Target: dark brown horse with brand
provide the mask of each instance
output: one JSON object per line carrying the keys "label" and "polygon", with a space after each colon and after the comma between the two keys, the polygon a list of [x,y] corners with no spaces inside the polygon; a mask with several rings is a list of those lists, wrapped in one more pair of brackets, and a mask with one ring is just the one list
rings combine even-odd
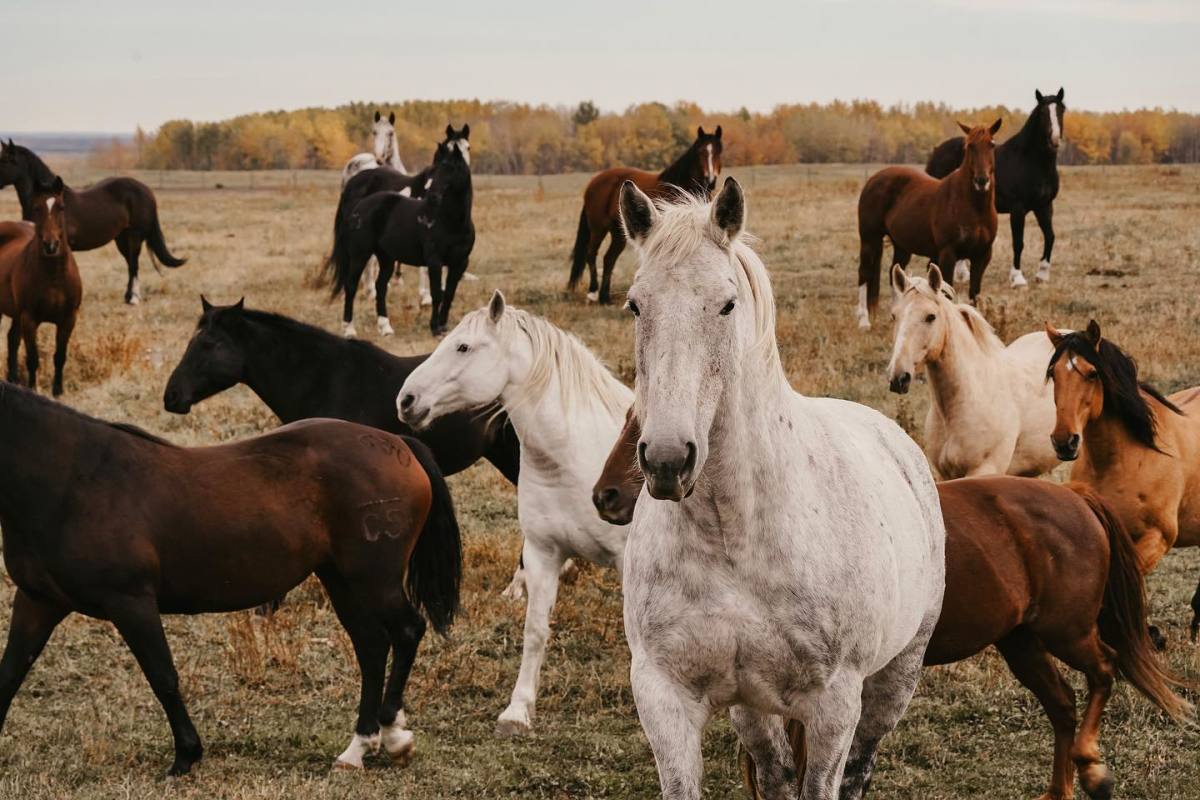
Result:
{"label": "dark brown horse with brand", "polygon": [[[407,761],[415,745],[403,714],[403,691],[426,625],[421,611],[439,633],[448,629],[458,606],[461,564],[459,531],[447,487],[428,450],[420,442],[334,419],[303,421],[236,444],[183,449],[135,428],[93,419],[19,388],[0,383],[0,524],[6,568],[16,588],[7,646],[0,662],[0,728],[18,688],[59,622],[71,611],[112,622],[134,655],[167,715],[176,745],[172,775],[186,774],[202,755],[201,742],[187,712],[160,615],[235,611],[274,600],[315,572],[353,644],[362,675],[358,718],[352,743],[338,759],[339,766],[362,767],[362,756],[382,746],[395,761]],[[394,657],[390,676],[385,676],[389,649]]]}
{"label": "dark brown horse with brand", "polygon": [[867,329],[878,302],[884,236],[890,238],[893,246],[893,263],[906,267],[913,255],[928,257],[953,281],[960,280],[958,262],[966,261],[970,263],[969,297],[973,302],[980,292],[982,277],[989,263],[997,227],[994,170],[995,162],[993,137],[1002,123],[998,120],[989,127],[959,125],[967,135],[963,164],[941,181],[908,167],[888,167],[876,173],[866,183],[859,198],[858,219],[860,240],[859,291],[857,314],[860,327]]}
{"label": "dark brown horse with brand", "polygon": [[[928,666],[963,660],[995,644],[1017,679],[1037,696],[1052,724],[1055,742],[1051,783],[1046,799],[1071,799],[1075,769],[1086,792],[1097,799],[1110,797],[1114,780],[1099,756],[1099,725],[1116,674],[1121,674],[1159,708],[1179,719],[1191,710],[1171,689],[1179,683],[1160,666],[1145,630],[1145,602],[1136,553],[1128,533],[1102,499],[1081,483],[1062,486],[1033,479],[1000,476],[949,481],[938,485],[946,527],[946,590],[942,613],[924,660]],[[594,500],[603,518],[620,525],[629,522],[643,482],[633,454],[640,432],[631,413],[594,490]],[[1055,657],[1087,676],[1088,701],[1078,733],[1073,691],[1054,664]],[[805,761],[802,725],[792,720],[787,730],[800,773]],[[753,763],[744,752],[741,759],[748,790],[757,797]],[[854,771],[870,777],[869,763]]]}
{"label": "dark brown horse with brand", "polygon": [[[721,170],[722,128],[718,125],[713,133],[706,133],[703,127],[698,128],[696,141],[666,169],[658,173],[624,167],[610,168],[595,175],[586,187],[573,252],[568,288],[574,291],[586,265],[589,271],[588,300],[606,304],[611,303],[611,277],[614,266],[627,242],[620,221],[618,203],[621,188],[625,181],[632,181],[651,198],[662,197],[675,190],[710,197]],[[611,243],[604,257],[602,283],[598,283],[596,261],[599,250],[606,236],[611,234]]]}
{"label": "dark brown horse with brand", "polygon": [[8,381],[18,381],[18,352],[21,339],[25,343],[28,386],[35,389],[39,362],[37,331],[42,322],[56,325],[56,342],[52,390],[55,397],[63,394],[63,374],[68,346],[76,321],[82,298],[81,278],[66,236],[67,204],[61,179],[55,177],[49,187],[35,192],[30,213],[33,222],[0,222],[0,313],[13,319],[8,334]]}
{"label": "dark brown horse with brand", "polygon": [[[80,252],[99,248],[114,240],[127,263],[128,279],[125,300],[131,304],[140,303],[139,258],[143,244],[148,246],[152,255],[166,267],[179,267],[187,261],[171,254],[167,247],[159,223],[155,196],[145,184],[127,176],[102,180],[80,192],[64,186],[64,198],[68,207],[67,234],[71,249]],[[54,181],[55,175],[30,149],[14,144],[11,139],[6,143],[0,143],[0,188],[10,185],[15,186],[22,208],[23,219],[33,221],[36,192]]]}

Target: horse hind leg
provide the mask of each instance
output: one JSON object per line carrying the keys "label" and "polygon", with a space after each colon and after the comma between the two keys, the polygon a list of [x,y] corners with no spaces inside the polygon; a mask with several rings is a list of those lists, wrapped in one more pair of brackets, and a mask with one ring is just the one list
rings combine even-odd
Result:
{"label": "horse hind leg", "polygon": [[1050,203],[1034,211],[1035,216],[1043,235],[1043,256],[1039,264],[1035,279],[1039,283],[1048,283],[1050,279],[1051,262],[1053,247],[1056,239],[1053,227],[1053,207]]}
{"label": "horse hind leg", "polygon": [[142,238],[132,227],[119,234],[116,240],[118,249],[124,257],[127,263],[128,279],[125,297],[125,302],[130,305],[138,305],[141,301],[141,295],[139,273],[139,258],[143,242]]}
{"label": "horse hind leg", "polygon": [[52,394],[56,397],[63,395],[63,376],[69,342],[75,323],[75,318],[72,314],[69,319],[56,326],[56,347],[54,355],[54,372],[52,388]]}
{"label": "horse hind leg", "polygon": [[378,254],[374,257],[379,266],[378,272],[375,276],[375,300],[377,315],[377,330],[379,335],[384,337],[391,336],[395,333],[388,316],[387,305],[388,284],[397,265],[385,255]]}
{"label": "horse hind leg", "polygon": [[611,279],[615,264],[626,245],[626,237],[620,229],[614,228],[611,234],[610,245],[604,256],[603,265],[603,274],[598,299],[601,305],[611,304]]}
{"label": "horse hind leg", "polygon": [[1081,785],[1089,797],[1099,800],[1108,800],[1113,794],[1114,779],[1102,760],[1099,745],[1100,725],[1105,706],[1111,695],[1116,671],[1114,651],[1100,639],[1098,631],[1094,627],[1085,637],[1065,645],[1053,644],[1052,649],[1055,656],[1074,669],[1084,673],[1088,687],[1088,697],[1081,723],[1070,752],[1078,772]]}
{"label": "horse hind leg", "polygon": [[7,380],[11,383],[19,383],[19,349],[21,337],[20,322],[18,318],[14,317],[11,322],[7,337],[8,350],[7,355]]}
{"label": "horse hind leg", "polygon": [[27,384],[30,389],[36,391],[37,387],[37,371],[39,367],[39,357],[37,343],[37,333],[38,323],[26,315],[21,321],[21,335],[26,351]]}
{"label": "horse hind leg", "polygon": [[426,621],[401,594],[381,616],[392,644],[392,666],[384,692],[383,702],[379,714],[382,746],[393,762],[401,766],[408,766],[416,749],[414,734],[407,727],[404,699],[404,693],[417,652],[426,631]]}
{"label": "horse hind leg", "polygon": [[1043,800],[1068,800],[1073,797],[1074,765],[1072,759],[1072,746],[1075,739],[1076,715],[1073,691],[1063,677],[1040,641],[1026,629],[1018,628],[995,644],[1016,679],[1036,696],[1051,724],[1054,734],[1054,748],[1051,781]]}
{"label": "horse hind leg", "polygon": [[883,248],[883,235],[861,235],[860,244],[860,259],[858,275],[858,299],[855,314],[859,329],[868,330],[871,324],[870,319],[877,305],[879,292],[880,270]]}
{"label": "horse hind leg", "polygon": [[562,563],[562,556],[532,545],[526,538],[523,551],[528,599],[523,636],[522,659],[519,674],[510,699],[510,704],[498,718],[496,729],[497,734],[506,736],[527,734],[531,732],[540,674],[550,633],[549,619],[557,596],[558,576]]}
{"label": "horse hind leg", "polygon": [[36,600],[18,588],[14,598],[6,648],[0,660],[0,730],[2,730],[12,700],[58,624],[67,615],[65,610]]}
{"label": "horse hind leg", "polygon": [[598,276],[596,262],[599,251],[605,237],[609,233],[608,229],[603,229],[596,226],[591,226],[586,254],[586,261],[589,271],[589,286],[586,298],[588,302],[598,302],[600,298]]}

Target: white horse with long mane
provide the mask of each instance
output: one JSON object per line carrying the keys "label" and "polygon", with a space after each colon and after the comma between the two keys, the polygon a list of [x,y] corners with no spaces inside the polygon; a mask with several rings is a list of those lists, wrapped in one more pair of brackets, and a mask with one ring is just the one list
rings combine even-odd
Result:
{"label": "white horse with long mane", "polygon": [[930,379],[931,401],[925,424],[925,439],[930,461],[941,479],[997,474],[1036,476],[1053,469],[1059,462],[1050,438],[1056,421],[1053,388],[1044,375],[1054,349],[1043,330],[1025,335],[1006,346],[974,306],[953,301],[936,264],[929,267],[928,280],[909,276],[896,264],[891,275],[895,340],[888,371],[890,390],[902,394],[907,392],[914,374],[925,368]]}
{"label": "white horse with long mane", "polygon": [[523,562],[528,595],[521,666],[509,707],[498,717],[497,732],[504,735],[524,734],[531,729],[541,668],[549,634],[549,618],[556,599],[560,570],[568,558],[584,558],[597,564],[621,568],[627,529],[601,521],[592,507],[591,492],[632,401],[632,392],[617,380],[579,340],[540,317],[508,306],[498,290],[487,307],[470,312],[442,341],[430,357],[408,376],[396,400],[401,419],[418,430],[446,413],[498,405],[506,411],[521,443],[518,515],[524,539]]}
{"label": "white horse with long mane", "polygon": [[754,760],[763,797],[797,799],[797,778],[783,723],[788,717],[805,723],[807,751],[803,798],[819,800],[862,796],[880,739],[896,725],[915,689],[927,644],[939,615],[944,587],[944,524],[930,468],[917,445],[893,422],[870,408],[847,401],[799,396],[786,381],[775,337],[775,307],[766,268],[742,238],[746,204],[739,184],[729,178],[713,204],[693,199],[655,204],[631,182],[624,183],[619,204],[624,225],[641,265],[627,296],[635,317],[636,407],[642,428],[637,457],[647,481],[632,520],[625,553],[623,614],[632,657],[631,682],[640,718],[654,753],[664,798],[700,798],[701,732],[712,713],[728,707],[738,737]]}
{"label": "white horse with long mane", "polygon": [[343,189],[350,178],[362,171],[387,165],[403,173],[408,173],[398,151],[395,132],[395,115],[392,111],[385,120],[376,109],[372,130],[373,152],[363,152],[355,155],[347,163],[342,171],[341,185]]}

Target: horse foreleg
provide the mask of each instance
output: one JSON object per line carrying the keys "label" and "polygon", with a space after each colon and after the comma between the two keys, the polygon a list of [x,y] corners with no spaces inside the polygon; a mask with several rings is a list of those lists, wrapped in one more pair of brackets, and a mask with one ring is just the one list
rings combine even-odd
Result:
{"label": "horse foreleg", "polygon": [[1021,258],[1023,250],[1023,245],[1026,210],[1020,207],[1014,207],[1009,211],[1013,253],[1013,263],[1010,273],[1010,287],[1017,288],[1028,286],[1021,269]]}
{"label": "horse foreleg", "polygon": [[175,758],[168,774],[174,776],[186,774],[202,756],[202,744],[188,714],[180,691],[178,677],[161,622],[156,600],[152,595],[125,597],[106,603],[106,612],[133,654],[166,714],[174,737]]}
{"label": "horse foreleg", "polygon": [[38,322],[27,315],[23,315],[21,321],[21,335],[26,351],[27,385],[36,392],[36,375],[39,365],[39,357],[37,343],[37,334]]}
{"label": "horse foreleg", "polygon": [[709,707],[695,698],[692,693],[676,684],[656,665],[650,663],[642,656],[635,654],[631,666],[631,686],[640,722],[654,754],[663,800],[699,800],[702,774],[701,736],[710,714]]}
{"label": "horse foreleg", "polygon": [[0,661],[0,730],[2,730],[12,700],[57,625],[67,615],[65,610],[36,600],[18,588],[14,598],[6,648]]}
{"label": "horse foreleg", "polygon": [[139,271],[139,259],[143,241],[140,235],[132,228],[128,228],[116,238],[117,247],[124,257],[127,263],[128,278],[125,302],[131,305],[137,305],[141,302]]}
{"label": "horse foreleg", "polygon": [[76,318],[74,313],[56,327],[56,347],[54,355],[54,373],[52,391],[53,396],[57,397],[63,394],[63,373],[67,355],[68,346],[75,324]]}
{"label": "horse foreleg", "polygon": [[7,368],[7,380],[16,384],[19,380],[19,373],[18,369],[19,359],[19,349],[21,333],[20,328],[20,318],[14,317],[11,322],[7,337],[7,344],[8,348],[7,357],[8,361]]}
{"label": "horse foreleg", "polygon": [[427,267],[418,267],[418,307],[431,307],[434,303],[430,288],[429,271]]}
{"label": "horse foreleg", "polygon": [[973,304],[978,305],[977,299],[981,292],[983,276],[990,262],[991,254],[991,246],[989,245],[984,253],[980,255],[972,257],[970,265],[969,301]]}
{"label": "horse foreleg", "polygon": [[383,254],[376,254],[375,259],[379,266],[378,272],[375,277],[375,302],[377,314],[377,330],[380,336],[390,336],[395,334],[389,320],[387,308],[387,295],[389,283],[393,273],[396,268],[396,263]]}
{"label": "horse foreleg", "polygon": [[626,237],[621,229],[613,228],[610,245],[604,256],[603,267],[603,275],[598,298],[600,304],[606,305],[611,303],[611,279],[615,264],[626,245]]}
{"label": "horse foreleg", "polygon": [[541,669],[550,632],[549,619],[557,597],[559,572],[563,558],[556,552],[534,546],[526,537],[523,553],[528,599],[524,628],[522,658],[519,674],[510,699],[510,704],[498,718],[496,732],[501,735],[523,735],[531,730]]}
{"label": "horse foreleg", "polygon": [[588,302],[595,302],[599,300],[599,287],[596,262],[600,247],[608,231],[592,227],[590,231],[586,259],[589,272],[589,288],[586,296]]}
{"label": "horse foreleg", "polygon": [[1040,283],[1047,283],[1050,278],[1051,260],[1055,237],[1053,226],[1053,204],[1047,204],[1034,210],[1035,217],[1042,232],[1044,241],[1043,248],[1043,255],[1034,280]]}
{"label": "horse foreleg", "polygon": [[446,329],[440,318],[443,296],[443,266],[441,262],[435,259],[427,259],[432,301],[430,316],[430,330],[435,337],[444,334]]}
{"label": "horse foreleg", "polygon": [[1037,637],[1024,628],[1019,628],[995,644],[1017,680],[1035,695],[1049,720],[1054,733],[1054,747],[1051,782],[1043,800],[1068,800],[1073,797],[1074,767],[1071,756],[1071,749],[1075,738],[1076,718],[1074,693]]}
{"label": "horse foreleg", "polygon": [[[356,270],[352,263],[343,294],[343,337],[352,339],[358,335],[353,323],[354,302],[365,267],[366,259],[355,259],[360,261]],[[351,258],[355,258],[352,254]]]}
{"label": "horse foreleg", "polygon": [[373,255],[368,261],[364,271],[366,279],[364,282],[364,295],[368,300],[373,299],[377,296],[377,282],[380,271],[380,261]]}
{"label": "horse foreleg", "polygon": [[798,790],[797,767],[803,768],[803,764],[797,764],[785,727],[785,719],[778,716],[763,714],[746,706],[737,705],[730,708],[730,718],[739,740],[753,763],[753,795],[756,799],[767,800],[796,798]]}
{"label": "horse foreleg", "polygon": [[467,268],[467,263],[465,259],[461,264],[454,264],[448,265],[444,289],[441,302],[440,321],[441,328],[444,332],[448,325],[449,314],[456,292],[459,283]]}
{"label": "horse foreleg", "polygon": [[1114,650],[1100,640],[1098,631],[1094,628],[1089,634],[1075,642],[1054,648],[1054,654],[1074,669],[1084,673],[1088,683],[1088,697],[1081,724],[1070,753],[1078,771],[1080,783],[1091,798],[1111,798],[1114,781],[1108,769],[1101,760],[1099,741],[1100,726],[1103,712],[1112,691],[1116,669]]}

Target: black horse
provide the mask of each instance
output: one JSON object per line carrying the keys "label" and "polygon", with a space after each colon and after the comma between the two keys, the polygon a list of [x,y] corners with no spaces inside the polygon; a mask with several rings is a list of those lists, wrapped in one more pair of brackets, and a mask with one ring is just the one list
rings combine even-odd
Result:
{"label": "black horse", "polygon": [[[394,192],[378,192],[356,203],[347,223],[336,229],[333,249],[326,263],[326,274],[330,276],[333,296],[344,295],[344,335],[353,336],[353,303],[366,263],[373,254],[380,263],[380,272],[376,284],[376,308],[379,319],[387,320],[386,296],[388,283],[397,263],[428,267],[433,305],[430,322],[431,332],[436,336],[446,332],[450,308],[459,282],[466,270],[475,239],[475,231],[471,216],[473,199],[471,175],[465,150],[441,142],[438,146],[429,188],[425,197],[416,199]],[[442,275],[443,267],[447,270],[444,292]]]}
{"label": "black horse", "polygon": [[[1055,236],[1052,223],[1053,203],[1059,191],[1059,177],[1056,161],[1063,130],[1064,92],[1061,87],[1056,95],[1046,96],[1035,90],[1037,104],[1021,130],[995,149],[996,211],[1009,214],[1012,234],[1013,264],[1010,279],[1013,286],[1023,286],[1027,283],[1020,271],[1026,213],[1033,212],[1044,237],[1043,255],[1035,279],[1040,282],[1048,282],[1050,274],[1050,264]],[[943,178],[959,166],[963,158],[963,137],[956,137],[945,141],[934,148],[926,165],[926,172],[935,178]]]}
{"label": "black horse", "polygon": [[[155,196],[149,187],[133,178],[119,177],[103,180],[85,189],[77,191],[65,186],[64,201],[67,211],[67,232],[70,249],[76,252],[97,249],[114,240],[127,263],[128,279],[125,299],[128,304],[140,302],[139,259],[143,243],[147,245],[153,257],[166,267],[181,267],[187,260],[176,257],[168,250],[159,222]],[[17,192],[24,220],[33,221],[33,200],[36,193],[52,184],[56,176],[40,158],[29,149],[10,141],[0,144],[0,189],[13,184]]]}
{"label": "black horse", "polygon": [[195,404],[241,383],[246,385],[285,423],[316,417],[340,419],[419,438],[431,451],[443,475],[457,474],[484,457],[512,483],[517,484],[520,456],[519,441],[505,414],[488,411],[448,415],[417,435],[399,419],[394,401],[407,376],[429,356],[397,357],[366,342],[346,340],[323,330],[280,315],[245,308],[242,301],[230,306],[214,306],[202,297],[202,312],[194,336],[168,381],[163,399],[166,411],[186,415]]}

